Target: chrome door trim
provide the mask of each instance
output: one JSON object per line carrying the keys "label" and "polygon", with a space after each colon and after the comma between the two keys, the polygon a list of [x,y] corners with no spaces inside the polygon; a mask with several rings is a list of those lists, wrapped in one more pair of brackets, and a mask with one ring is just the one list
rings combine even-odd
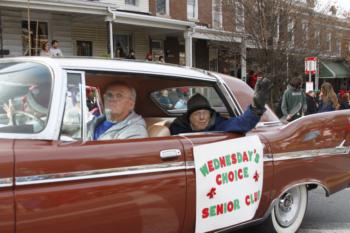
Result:
{"label": "chrome door trim", "polygon": [[11,177],[7,178],[0,178],[0,188],[12,187],[13,185],[13,178]]}
{"label": "chrome door trim", "polygon": [[194,161],[186,161],[186,169],[188,170],[195,169],[195,166]]}
{"label": "chrome door trim", "polygon": [[[345,155],[349,155],[350,157],[349,151],[350,153],[350,147],[344,147],[342,142],[342,144],[341,145],[336,147],[311,150],[297,151],[280,153],[272,154],[268,153],[264,154],[264,162],[281,161],[296,159],[304,159],[318,157],[330,156]],[[191,169],[192,165],[194,169],[194,161],[187,161],[186,164],[188,164],[187,169]]]}
{"label": "chrome door trim", "polygon": [[315,149],[311,150],[297,151],[281,153],[277,153],[273,155],[273,161],[281,161],[295,159],[301,159],[318,157],[329,156],[345,155],[349,155],[350,149],[350,147],[333,147],[331,148]]}
{"label": "chrome door trim", "polygon": [[185,162],[176,162],[172,163],[166,163],[146,165],[135,166],[114,168],[95,170],[82,171],[61,173],[48,174],[17,177],[15,179],[15,186],[21,186],[37,184],[56,183],[61,182],[82,180],[104,178],[116,177],[133,175],[142,174],[157,173],[173,171],[184,170],[187,168]]}

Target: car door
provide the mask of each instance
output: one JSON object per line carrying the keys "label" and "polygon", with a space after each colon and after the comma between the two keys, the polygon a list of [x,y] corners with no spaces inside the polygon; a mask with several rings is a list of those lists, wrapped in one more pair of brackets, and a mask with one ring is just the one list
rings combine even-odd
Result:
{"label": "car door", "polygon": [[[263,174],[259,175],[263,177],[263,186],[260,194],[259,195],[259,205],[252,220],[263,218],[271,202],[271,189],[273,181],[273,162],[271,158],[271,154],[268,142],[264,137],[260,136],[257,131],[254,129],[246,135],[237,133],[225,132],[211,132],[188,134],[181,135],[186,155],[188,189],[187,196],[187,204],[184,232],[193,232],[196,227],[196,208],[197,199],[196,180],[194,149],[195,147],[203,145],[208,145],[213,143],[226,142],[233,139],[244,139],[248,136],[258,136],[263,146]],[[227,90],[219,83],[215,89],[210,87],[204,87],[197,89],[192,87],[192,92],[194,88],[199,92],[203,93],[212,105],[210,106],[219,106],[218,111],[226,108],[226,113],[231,112],[236,113],[240,111],[237,107],[238,101],[233,100],[234,96],[226,92]],[[241,206],[253,204],[254,201],[243,199],[239,201]],[[217,186],[214,183],[213,187],[216,187],[216,193],[220,192],[221,187]],[[220,155],[220,148],[216,151],[211,151],[211,153]],[[235,218],[239,217],[243,213],[237,213]],[[252,178],[256,174],[252,173],[248,176]],[[227,226],[234,225],[234,219],[231,224],[227,224]],[[205,195],[201,198],[208,198]],[[235,195],[234,190],[231,194]],[[226,105],[222,104],[226,102]],[[245,189],[243,192],[247,192]]]}
{"label": "car door", "polygon": [[[196,177],[194,163],[194,159],[193,148],[196,146],[226,141],[228,140],[244,138],[246,136],[242,134],[231,133],[213,132],[214,133],[197,134],[193,134],[183,135],[183,140],[184,148],[186,155],[186,163],[188,167],[187,172],[188,191],[187,194],[188,204],[186,209],[185,228],[184,232],[193,232],[195,228],[196,216]],[[264,153],[263,187],[259,207],[256,212],[254,219],[262,218],[268,208],[270,203],[270,193],[272,184],[273,172],[273,167],[272,160],[269,160],[267,152],[269,151],[268,146],[265,139],[261,137],[261,141],[265,144]],[[243,205],[242,200],[241,203]]]}
{"label": "car door", "polygon": [[[26,112],[25,111],[30,89],[34,90],[38,85],[50,80],[50,72],[45,65],[36,63],[30,60],[22,61],[15,59],[1,59],[0,64],[0,152],[0,232],[11,233],[15,232],[15,206],[14,171],[15,164],[14,155],[14,143],[17,138],[26,137],[28,132],[32,132],[39,129],[33,126],[40,126],[39,121],[34,121],[40,119]],[[44,81],[39,83],[39,80]],[[43,124],[45,122],[40,120]],[[31,97],[35,98],[32,94]],[[45,108],[41,106],[43,110]]]}
{"label": "car door", "polygon": [[13,140],[5,139],[1,139],[0,142],[0,226],[1,232],[7,233],[11,233],[15,232],[15,221],[14,202],[13,179],[13,173],[14,175],[13,169],[14,165],[13,154]]}
{"label": "car door", "polygon": [[[171,137],[136,139],[95,141],[84,141],[85,127],[76,128],[75,122],[63,117],[63,124],[69,124],[61,132],[61,140],[54,141],[46,140],[19,140],[15,141],[16,167],[15,171],[16,181],[16,232],[61,232],[147,232],[151,233],[162,232],[182,232],[185,210],[186,186],[184,150],[179,137]],[[70,87],[76,86],[79,92],[74,99],[77,107],[71,114],[81,122],[86,123],[85,101],[84,72],[68,72],[67,77],[66,99],[76,92],[70,92]],[[77,109],[81,110],[80,114],[74,113]],[[70,137],[62,134],[70,132]],[[69,105],[66,101],[66,112]]]}

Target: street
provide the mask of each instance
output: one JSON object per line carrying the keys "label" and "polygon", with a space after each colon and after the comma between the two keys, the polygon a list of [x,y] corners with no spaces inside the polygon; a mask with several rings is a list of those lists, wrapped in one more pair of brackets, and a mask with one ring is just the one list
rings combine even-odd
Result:
{"label": "street", "polygon": [[298,233],[350,233],[350,200],[349,198],[350,190],[349,188],[342,191],[334,194],[327,198],[324,194],[323,190],[319,188],[310,192],[309,193],[309,199],[308,208],[301,228]]}
{"label": "street", "polygon": [[[350,201],[349,197],[350,193],[350,188],[344,190],[334,194],[329,197],[326,197],[323,189],[319,188],[309,192],[308,206],[301,228],[297,233],[350,233]],[[259,233],[259,227],[255,227],[247,229],[233,232],[237,233]]]}

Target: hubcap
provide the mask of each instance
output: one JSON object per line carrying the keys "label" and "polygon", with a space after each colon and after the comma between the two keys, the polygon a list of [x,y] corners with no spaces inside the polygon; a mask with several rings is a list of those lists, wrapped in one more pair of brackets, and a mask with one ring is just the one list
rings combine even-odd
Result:
{"label": "hubcap", "polygon": [[286,227],[287,227],[294,223],[294,222],[298,215],[300,211],[300,198],[301,194],[299,188],[295,188],[290,190],[281,197],[278,203],[275,208],[276,219],[281,226]]}
{"label": "hubcap", "polygon": [[291,207],[293,204],[293,197],[290,193],[286,193],[279,201],[279,208],[284,212],[286,212],[291,211]]}

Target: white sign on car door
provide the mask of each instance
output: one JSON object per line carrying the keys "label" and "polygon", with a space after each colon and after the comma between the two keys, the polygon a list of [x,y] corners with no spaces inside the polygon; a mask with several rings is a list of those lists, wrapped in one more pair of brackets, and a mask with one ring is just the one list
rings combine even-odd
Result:
{"label": "white sign on car door", "polygon": [[245,137],[197,146],[194,147],[194,155],[196,175],[196,233],[205,232],[237,224],[249,220],[253,218],[258,207],[262,193],[263,177],[263,145],[257,135]]}

